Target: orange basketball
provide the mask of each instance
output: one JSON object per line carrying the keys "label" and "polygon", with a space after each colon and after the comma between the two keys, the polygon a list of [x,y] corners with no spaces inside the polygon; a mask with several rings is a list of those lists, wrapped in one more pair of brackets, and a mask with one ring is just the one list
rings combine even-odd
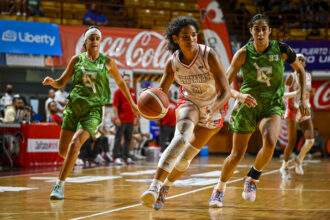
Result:
{"label": "orange basketball", "polygon": [[148,89],[142,92],[138,99],[137,104],[138,108],[140,112],[141,116],[149,120],[158,120],[164,117],[168,111],[169,101],[168,97],[162,90],[153,88],[148,88]]}

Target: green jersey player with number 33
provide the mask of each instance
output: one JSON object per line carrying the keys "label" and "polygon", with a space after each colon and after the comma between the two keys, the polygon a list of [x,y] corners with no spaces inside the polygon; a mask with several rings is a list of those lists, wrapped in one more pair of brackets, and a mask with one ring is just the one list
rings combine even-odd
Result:
{"label": "green jersey player with number 33", "polygon": [[[209,207],[221,207],[225,189],[226,183],[232,175],[238,164],[243,158],[247,148],[249,140],[253,132],[259,129],[262,135],[263,145],[258,153],[254,164],[244,179],[244,189],[241,197],[252,202],[256,199],[256,186],[262,171],[272,157],[275,146],[280,133],[281,125],[281,117],[284,112],[284,107],[282,99],[284,92],[284,83],[283,79],[284,69],[284,61],[288,62],[296,71],[299,75],[300,85],[305,85],[305,72],[303,67],[296,58],[296,54],[289,46],[282,42],[271,40],[269,38],[271,31],[269,19],[264,14],[256,14],[251,21],[250,32],[252,36],[253,40],[250,41],[235,54],[226,74],[230,84],[241,69],[243,80],[240,91],[241,92],[231,89],[232,97],[237,100],[232,111],[229,127],[233,132],[233,147],[231,153],[225,160],[219,181],[215,188],[209,201]],[[300,102],[300,107],[302,114],[308,114],[309,110],[304,102]],[[302,94],[299,100],[303,100]],[[305,88],[302,88],[303,95]]]}
{"label": "green jersey player with number 33", "polygon": [[46,77],[42,84],[51,86],[55,88],[60,88],[66,85],[73,75],[73,85],[69,97],[69,101],[64,110],[62,128],[60,136],[59,153],[65,159],[57,181],[50,196],[51,199],[64,199],[64,195],[63,190],[64,182],[74,165],[82,145],[89,137],[94,135],[97,128],[102,121],[102,106],[110,102],[109,73],[113,78],[128,100],[134,113],[138,114],[137,106],[131,97],[129,90],[120,75],[117,68],[115,61],[109,57],[99,52],[102,35],[101,31],[95,26],[91,26],[84,32],[84,47],[86,51],[78,55],[73,57],[61,77],[55,80],[50,77]]}

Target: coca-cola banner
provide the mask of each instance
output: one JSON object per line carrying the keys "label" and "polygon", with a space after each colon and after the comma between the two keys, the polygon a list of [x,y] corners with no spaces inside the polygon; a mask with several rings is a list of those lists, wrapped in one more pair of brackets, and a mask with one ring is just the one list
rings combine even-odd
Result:
{"label": "coca-cola banner", "polygon": [[[151,31],[147,30],[123,28],[105,27],[101,27],[102,39],[100,47],[100,51],[105,54],[109,55],[116,60],[119,69],[146,70],[150,71],[155,70],[163,70],[164,66],[170,55],[169,51],[166,50],[167,43],[163,35],[160,31]],[[86,26],[70,26],[60,25],[60,34],[63,52],[63,56],[57,57],[54,58],[54,66],[66,66],[70,60],[72,56],[79,54],[84,51],[83,46],[83,35],[86,29]]]}
{"label": "coca-cola banner", "polygon": [[219,4],[218,1],[210,0],[197,0],[201,13],[202,24],[203,26],[203,31],[206,45],[207,45],[216,51],[220,58],[223,64],[225,71],[229,67],[232,56],[231,48],[230,44],[229,37],[227,30],[226,25],[223,19],[223,13]]}
{"label": "coca-cola banner", "polygon": [[312,86],[315,90],[315,94],[310,99],[311,104],[313,109],[316,110],[330,110],[330,80],[321,80],[317,81],[313,81],[312,83]]}

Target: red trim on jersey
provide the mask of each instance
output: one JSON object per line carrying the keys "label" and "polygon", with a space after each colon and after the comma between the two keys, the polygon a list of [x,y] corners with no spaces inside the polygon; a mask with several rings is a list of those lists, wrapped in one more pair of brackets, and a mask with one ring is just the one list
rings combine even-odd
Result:
{"label": "red trim on jersey", "polygon": [[186,65],[179,60],[181,59],[178,59],[179,63],[186,68],[189,69],[194,65],[199,55],[200,51],[200,45],[198,45],[198,50],[194,59],[190,64],[189,66],[187,65]]}

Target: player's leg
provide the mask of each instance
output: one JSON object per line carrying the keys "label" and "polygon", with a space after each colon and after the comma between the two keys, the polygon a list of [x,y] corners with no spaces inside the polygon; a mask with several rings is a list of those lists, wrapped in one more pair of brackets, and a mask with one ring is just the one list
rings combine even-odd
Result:
{"label": "player's leg", "polygon": [[143,193],[141,197],[142,204],[152,209],[152,204],[154,204],[158,196],[158,193],[162,184],[172,170],[175,164],[177,158],[184,150],[190,138],[193,133],[194,128],[197,123],[199,119],[199,111],[198,107],[194,104],[190,102],[186,102],[178,107],[176,111],[177,117],[177,121],[175,134],[171,142],[162,155],[160,159],[152,182],[148,190]]}
{"label": "player's leg", "polygon": [[198,154],[202,147],[206,145],[210,138],[220,130],[220,128],[209,129],[201,126],[195,126],[194,133],[187,147],[184,152],[182,152],[178,158],[172,171],[167,178],[162,186],[160,190],[159,195],[155,204],[154,207],[157,211],[163,207],[166,200],[166,197],[170,187],[188,168],[192,159]]}
{"label": "player's leg", "polygon": [[229,156],[225,159],[223,167],[222,166],[221,176],[216,186],[214,187],[213,192],[209,201],[209,206],[212,207],[222,207],[222,201],[226,187],[226,183],[230,178],[233,174],[237,166],[243,158],[247,148],[249,140],[252,134],[253,133],[246,134],[234,133],[233,136],[233,147],[231,152]]}
{"label": "player's leg", "polygon": [[80,129],[78,129],[75,133],[71,142],[69,146],[68,152],[61,169],[60,173],[59,178],[53,188],[53,190],[50,196],[51,199],[64,199],[63,188],[65,180],[74,166],[82,145],[88,138],[90,135],[88,131]]}
{"label": "player's leg", "polygon": [[280,169],[280,171],[282,175],[282,179],[285,180],[291,179],[291,176],[289,172],[289,168],[288,163],[291,155],[296,143],[297,135],[297,125],[296,121],[290,118],[287,118],[286,120],[288,139],[288,143],[284,151],[284,156],[282,165]]}
{"label": "player's leg", "polygon": [[256,184],[258,181],[262,171],[268,163],[272,157],[277,140],[280,134],[281,124],[281,117],[277,114],[273,114],[262,119],[259,124],[259,128],[261,132],[263,143],[262,147],[258,153],[254,165],[250,170],[246,177],[244,179],[244,190],[242,194],[243,198],[250,201],[254,201],[256,197]]}
{"label": "player's leg", "polygon": [[61,129],[59,145],[59,155],[63,158],[65,158],[67,154],[69,145],[75,133],[75,131],[65,130],[66,129]]}
{"label": "player's leg", "polygon": [[307,153],[309,152],[312,147],[314,143],[314,131],[313,124],[311,118],[308,118],[308,119],[301,122],[300,125],[304,135],[305,141],[298,156],[295,161],[295,172],[298,174],[303,175],[304,173],[302,166],[302,162]]}

